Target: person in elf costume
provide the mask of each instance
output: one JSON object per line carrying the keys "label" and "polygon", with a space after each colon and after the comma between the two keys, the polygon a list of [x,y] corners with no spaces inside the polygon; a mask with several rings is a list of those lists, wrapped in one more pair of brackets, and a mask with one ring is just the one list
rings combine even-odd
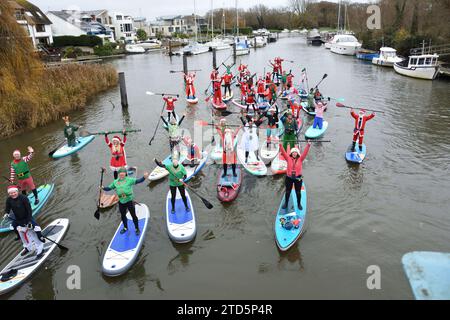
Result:
{"label": "person in elf costume", "polygon": [[108,137],[108,132],[105,132],[105,141],[111,152],[110,169],[112,170],[114,175],[114,179],[118,179],[118,170],[123,167],[127,168],[127,162],[125,148],[125,144],[127,140],[127,135],[125,130],[123,130],[123,141],[118,135],[114,136],[111,143]]}
{"label": "person in elf costume", "polygon": [[31,191],[33,194],[35,199],[34,203],[36,206],[39,202],[38,193],[32,177],[30,171],[28,163],[33,157],[34,151],[32,147],[28,145],[28,155],[23,157],[22,158],[20,150],[15,150],[13,153],[13,159],[10,164],[10,178],[9,180],[11,184],[14,184],[16,180],[19,188],[24,196]]}
{"label": "person in elf costume", "polygon": [[134,222],[136,236],[140,234],[139,223],[138,219],[136,215],[133,187],[135,185],[144,182],[148,178],[149,174],[148,171],[144,173],[143,177],[139,178],[140,179],[129,177],[127,175],[127,168],[120,168],[118,171],[118,178],[113,181],[108,187],[101,187],[103,191],[110,191],[115,190],[119,199],[119,209],[123,225],[123,228],[120,232],[121,235],[128,231],[128,225],[127,212],[129,212]]}
{"label": "person in elf costume", "polygon": [[76,136],[75,132],[79,130],[83,126],[77,126],[73,124],[70,123],[70,119],[69,116],[65,116],[64,118],[63,116],[63,121],[65,122],[64,133],[65,138],[69,147],[75,147],[77,143]]}

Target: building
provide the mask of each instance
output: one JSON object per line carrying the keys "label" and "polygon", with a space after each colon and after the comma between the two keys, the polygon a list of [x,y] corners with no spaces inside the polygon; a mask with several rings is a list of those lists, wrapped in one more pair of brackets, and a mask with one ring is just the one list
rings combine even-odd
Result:
{"label": "building", "polygon": [[47,14],[48,18],[52,21],[52,31],[54,36],[72,36],[91,35],[95,35],[103,39],[103,42],[115,42],[114,31],[108,26],[109,18],[108,14],[106,10],[86,11],[63,10],[61,11],[49,11]]}
{"label": "building", "polygon": [[133,22],[133,18],[131,16],[122,14],[122,13],[115,12],[110,15],[111,20],[111,24],[110,26],[114,33],[115,39],[120,40],[127,42],[134,42],[136,39],[136,34]]}
{"label": "building", "polygon": [[[206,19],[203,17],[196,15],[196,17],[193,13],[192,15],[188,15],[183,17],[184,20],[186,25],[187,31],[188,33],[192,34],[198,32],[198,33],[203,32],[207,32],[208,27],[208,23]],[[196,28],[197,25],[197,30]]]}
{"label": "building", "polygon": [[145,31],[148,36],[152,35],[151,34],[151,29],[145,17],[137,17],[133,18],[133,25],[134,27],[136,32],[140,29]]}
{"label": "building", "polygon": [[51,27],[52,23],[44,13],[36,6],[27,1],[23,0],[8,0],[9,5],[13,8],[15,16],[17,21],[27,32],[35,48],[37,48],[42,45],[51,45],[53,42],[53,36]]}
{"label": "building", "polygon": [[171,16],[163,16],[159,17],[154,21],[149,24],[150,31],[149,35],[153,37],[160,35],[161,36],[171,36],[175,33],[187,33],[187,28],[185,22],[182,16],[178,15],[173,15]]}

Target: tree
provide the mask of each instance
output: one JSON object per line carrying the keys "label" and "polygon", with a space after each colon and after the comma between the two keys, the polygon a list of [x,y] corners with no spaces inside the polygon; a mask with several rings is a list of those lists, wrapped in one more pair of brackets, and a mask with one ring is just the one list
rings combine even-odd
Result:
{"label": "tree", "polygon": [[148,36],[144,29],[138,29],[136,33],[138,40],[143,41],[147,40]]}

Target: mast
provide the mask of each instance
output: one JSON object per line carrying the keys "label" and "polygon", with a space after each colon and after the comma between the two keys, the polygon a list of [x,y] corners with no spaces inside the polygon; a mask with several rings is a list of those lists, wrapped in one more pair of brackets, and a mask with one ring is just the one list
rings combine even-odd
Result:
{"label": "mast", "polygon": [[195,41],[198,42],[198,30],[196,16],[196,1],[194,0],[194,18],[195,34]]}
{"label": "mast", "polygon": [[346,32],[347,28],[346,30],[347,24],[347,3],[345,3],[345,8],[344,23],[344,32]]}
{"label": "mast", "polygon": [[238,7],[238,2],[237,0],[235,1],[236,11],[236,29],[237,27],[236,31],[238,37],[239,35],[239,22]]}
{"label": "mast", "polygon": [[340,29],[340,22],[341,6],[341,0],[339,0],[338,15],[338,23],[337,30],[339,33]]}
{"label": "mast", "polygon": [[211,0],[211,39],[215,38],[214,37],[214,13],[213,0]]}
{"label": "mast", "polygon": [[226,22],[225,17],[225,8],[223,7],[222,19],[223,27],[223,35],[221,36],[225,37]]}

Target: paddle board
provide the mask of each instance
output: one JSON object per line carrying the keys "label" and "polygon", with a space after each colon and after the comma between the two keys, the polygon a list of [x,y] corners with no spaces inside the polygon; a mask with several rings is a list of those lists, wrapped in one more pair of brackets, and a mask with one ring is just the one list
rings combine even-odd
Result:
{"label": "paddle board", "polygon": [[245,152],[242,148],[237,148],[237,155],[239,159],[245,170],[246,170],[251,174],[257,176],[265,176],[267,173],[267,168],[263,161],[261,159],[257,160],[255,152],[249,152],[249,156],[248,157],[247,162],[245,162]]}
{"label": "paddle board", "polygon": [[352,147],[350,145],[345,154],[345,156],[346,160],[349,162],[361,164],[364,160],[366,155],[366,146],[364,143],[362,146],[362,151],[360,148],[358,144],[356,144],[354,153],[351,151]]}
{"label": "paddle board", "polygon": [[269,148],[267,145],[267,141],[264,141],[261,147],[260,154],[261,159],[266,162],[268,163],[271,161],[278,155],[279,151],[279,142],[280,141],[276,140],[275,141],[271,141],[269,144]]}
{"label": "paddle board", "polygon": [[[39,186],[37,189],[39,202],[36,206],[34,203],[35,199],[32,193],[28,194],[28,198],[31,206],[33,218],[36,218],[40,212],[42,208],[49,199],[54,189],[54,184],[46,184]],[[12,219],[4,219],[0,221],[0,233],[12,231],[11,227]],[[11,217],[14,218],[14,215],[10,212]]]}
{"label": "paddle board", "polygon": [[272,173],[276,175],[279,174],[285,174],[287,170],[287,162],[284,158],[281,153],[277,153],[279,154],[272,160],[271,167],[271,169]]}
{"label": "paddle board", "polygon": [[219,170],[219,174],[217,184],[217,195],[218,199],[222,202],[230,202],[236,199],[240,191],[242,183],[242,177],[243,173],[240,167],[236,165],[236,177],[234,177],[231,166],[230,164],[227,169],[227,175],[224,177],[222,177],[223,173],[223,168]]}
{"label": "paddle board", "polygon": [[185,206],[182,199],[178,189],[177,190],[175,201],[175,213],[172,213],[172,209],[171,200],[172,199],[170,191],[168,192],[166,200],[166,224],[169,236],[171,240],[177,243],[186,243],[191,241],[195,238],[196,232],[196,225],[194,209],[192,205],[191,199],[187,190],[185,190],[188,206],[190,210],[186,212]]}
{"label": "paddle board", "polygon": [[186,102],[187,100],[188,104],[197,104],[199,100],[198,97],[190,98],[186,97]]}
{"label": "paddle board", "polygon": [[402,261],[403,267],[412,289],[414,295],[417,300],[450,300],[450,253],[438,252],[409,252],[402,257]]}
{"label": "paddle board", "polygon": [[282,209],[285,200],[283,195],[276,217],[274,225],[276,242],[278,247],[281,251],[285,251],[294,245],[297,240],[298,240],[305,230],[305,223],[307,208],[307,196],[305,184],[303,183],[301,191],[301,202],[302,210],[299,209],[297,205],[297,198],[294,187],[293,190],[292,188],[287,209]]}
{"label": "paddle board", "polygon": [[234,94],[232,90],[231,94],[232,95],[228,94],[224,96],[223,97],[223,102],[226,103],[232,100],[234,96]]}
{"label": "paddle board", "polygon": [[214,103],[214,100],[215,99],[211,98],[211,103],[213,107],[217,110],[225,110],[227,107],[226,103],[222,101],[222,102],[218,104]]}
{"label": "paddle board", "polygon": [[327,121],[323,121],[323,124],[322,129],[316,128],[314,130],[313,126],[310,126],[305,133],[305,137],[308,139],[316,139],[321,137],[326,131],[328,127],[328,123]]}
{"label": "paddle board", "polygon": [[[0,273],[0,295],[8,292],[18,287],[22,284],[42,265],[57,246],[48,240],[45,241],[43,255],[38,259],[35,252],[31,252],[22,257],[21,254],[25,250],[23,249]],[[60,242],[68,229],[69,225],[69,219],[56,219],[45,228],[42,230],[42,235],[58,243]]]}
{"label": "paddle board", "polygon": [[[156,166],[156,167],[150,174],[148,178],[148,180],[152,181],[156,181],[163,178],[168,175],[169,175],[169,172],[164,168],[162,168],[158,166]],[[170,155],[167,157],[162,162],[164,165],[168,165],[172,163],[172,156]],[[180,156],[179,162],[183,162],[186,158],[186,154],[184,152],[183,148]]]}
{"label": "paddle board", "polygon": [[140,234],[136,236],[134,223],[131,216],[128,211],[126,218],[127,217],[128,230],[122,234],[119,233],[123,228],[123,223],[121,222],[114,235],[104,255],[102,265],[102,273],[111,277],[122,275],[130,269],[136,260],[143,244],[150,218],[150,213],[148,207],[144,204],[135,203],[136,215],[138,219]]}
{"label": "paddle board", "polygon": [[315,111],[308,111],[307,107],[309,106],[308,102],[307,101],[305,102],[301,102],[300,105],[301,105],[303,110],[304,110],[304,112],[311,116],[315,116]]}
{"label": "paddle board", "polygon": [[186,174],[187,176],[185,180],[184,178],[184,182],[188,182],[190,180],[199,172],[200,172],[205,165],[208,159],[208,152],[204,151],[202,153],[202,157],[200,160],[196,160],[192,166],[192,162],[187,159],[183,160],[183,164],[186,170]]}
{"label": "paddle board", "polygon": [[77,143],[74,147],[70,147],[66,144],[57,150],[52,156],[55,159],[64,157],[74,153],[80,150],[86,146],[88,144],[93,141],[95,137],[94,135],[90,135],[90,136],[83,137],[79,137],[76,139]]}

